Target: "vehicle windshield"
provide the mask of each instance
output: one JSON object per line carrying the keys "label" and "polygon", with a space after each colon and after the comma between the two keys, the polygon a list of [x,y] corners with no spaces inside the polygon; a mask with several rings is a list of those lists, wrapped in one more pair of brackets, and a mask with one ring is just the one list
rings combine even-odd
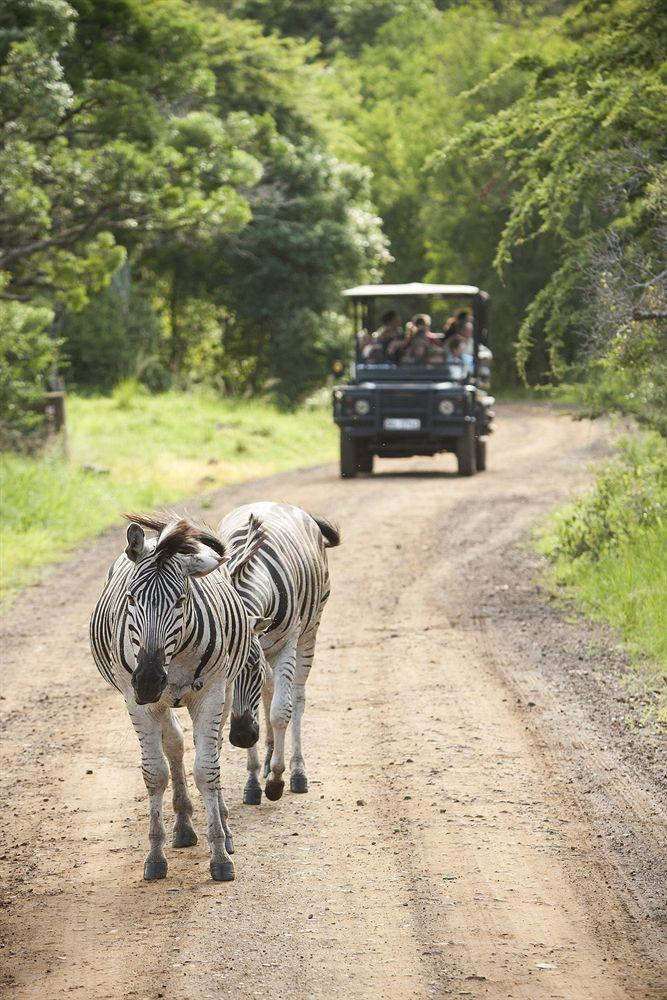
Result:
{"label": "vehicle windshield", "polygon": [[[458,381],[464,380],[473,373],[475,367],[474,356],[473,321],[470,301],[461,303],[444,300],[429,303],[433,314],[408,310],[411,301],[394,301],[381,299],[365,306],[358,318],[356,337],[356,364],[375,374],[405,372],[405,376],[421,374]],[[423,299],[417,306],[424,307]]]}

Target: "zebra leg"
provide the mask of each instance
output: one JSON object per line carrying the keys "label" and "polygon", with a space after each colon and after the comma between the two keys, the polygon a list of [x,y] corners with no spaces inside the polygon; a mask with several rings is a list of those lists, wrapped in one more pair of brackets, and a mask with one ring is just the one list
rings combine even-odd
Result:
{"label": "zebra leg", "polygon": [[184,753],[184,745],[182,729],[174,712],[170,708],[163,715],[162,730],[163,745],[169,764],[172,781],[172,799],[175,818],[172,836],[172,847],[182,848],[197,845],[197,836],[192,825],[193,804],[188,791],[183,759]]}
{"label": "zebra leg", "polygon": [[198,699],[196,703],[190,705],[195,745],[194,779],[204,801],[207,817],[209,846],[211,851],[210,871],[213,879],[217,881],[229,881],[234,879],[234,865],[225,847],[225,833],[222,823],[219,803],[220,799],[219,736],[223,712],[223,707],[218,699],[209,698],[205,701]]}
{"label": "zebra leg", "polygon": [[[224,799],[221,787],[219,787],[218,794],[218,802],[221,821],[224,833],[225,843],[225,850],[230,855],[234,853],[234,846],[232,833],[228,823],[229,811]],[[222,746],[224,728],[228,719],[230,706],[232,705],[232,685],[226,686],[226,696],[218,736],[218,752],[219,754]]]}
{"label": "zebra leg", "polygon": [[276,657],[274,665],[274,691],[271,703],[270,718],[274,740],[273,753],[271,759],[271,769],[265,787],[265,795],[271,800],[277,800],[282,796],[284,788],[283,774],[285,769],[285,738],[292,711],[292,694],[296,655],[296,641],[290,638]]}
{"label": "zebra leg", "polygon": [[301,744],[301,726],[305,705],[305,685],[311,668],[314,655],[316,632],[298,643],[296,654],[293,700],[293,710],[291,724],[292,756],[290,762],[290,791],[294,793],[304,793],[308,791],[308,782]]}
{"label": "zebra leg", "polygon": [[145,707],[136,705],[127,707],[141,747],[142,771],[149,798],[149,839],[150,849],[144,865],[143,876],[145,880],[165,879],[167,872],[167,862],[164,850],[166,835],[163,814],[163,800],[169,777],[169,770],[162,744],[162,710],[151,706]]}
{"label": "zebra leg", "polygon": [[[224,799],[221,787],[218,792],[218,803],[225,841],[225,850],[230,855],[234,853],[234,845],[232,833],[228,823],[229,811]],[[233,688],[229,685],[226,690],[226,699],[219,731],[218,740],[218,752],[220,752],[223,736],[223,730],[229,716],[229,706],[232,705],[232,694]]]}
{"label": "zebra leg", "polygon": [[256,746],[247,750],[247,764],[248,778],[244,788],[243,799],[243,803],[249,805],[258,805],[261,803],[262,791],[259,780],[260,766],[260,758]]}
{"label": "zebra leg", "polygon": [[274,745],[274,736],[271,721],[271,707],[274,691],[273,674],[272,669],[269,665],[266,681],[262,690],[262,698],[264,710],[265,724],[265,757],[263,771],[264,778],[267,778],[270,772]]}

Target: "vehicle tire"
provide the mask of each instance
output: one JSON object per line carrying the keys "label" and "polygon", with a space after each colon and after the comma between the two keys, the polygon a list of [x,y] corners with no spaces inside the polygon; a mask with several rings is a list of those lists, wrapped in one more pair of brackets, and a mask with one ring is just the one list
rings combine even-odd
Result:
{"label": "vehicle tire", "polygon": [[357,462],[358,470],[363,473],[371,474],[373,470],[373,465],[374,455],[369,450],[358,441],[357,448]]}
{"label": "vehicle tire", "polygon": [[475,431],[474,424],[471,423],[466,425],[463,435],[457,441],[456,452],[458,467],[458,474],[461,476],[471,476],[475,474],[476,470],[476,450]]}
{"label": "vehicle tire", "polygon": [[476,441],[476,471],[486,471],[487,442],[484,440],[478,438]]}
{"label": "vehicle tire", "polygon": [[349,437],[342,428],[340,440],[340,478],[352,478],[361,472],[372,473],[373,461],[373,456],[362,441]]}

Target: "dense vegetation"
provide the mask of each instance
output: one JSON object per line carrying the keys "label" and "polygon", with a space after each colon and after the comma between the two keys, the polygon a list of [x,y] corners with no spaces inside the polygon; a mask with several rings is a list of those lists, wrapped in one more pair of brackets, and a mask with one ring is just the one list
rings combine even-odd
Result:
{"label": "dense vegetation", "polygon": [[3,439],[13,445],[37,420],[33,410],[49,371],[64,373],[70,385],[108,391],[120,378],[136,376],[153,391],[203,382],[229,393],[268,392],[291,404],[324,379],[332,359],[344,349],[338,290],[347,283],[377,276],[476,282],[493,295],[497,385],[513,383],[518,369],[534,383],[570,380],[584,384],[588,408],[622,407],[664,432],[665,348],[664,198],[665,11],[651,0],[584,0],[576,4],[447,3],[430,0],[349,0],[345,2],[170,0],[10,0],[0,10],[0,354],[5,385],[0,403]]}

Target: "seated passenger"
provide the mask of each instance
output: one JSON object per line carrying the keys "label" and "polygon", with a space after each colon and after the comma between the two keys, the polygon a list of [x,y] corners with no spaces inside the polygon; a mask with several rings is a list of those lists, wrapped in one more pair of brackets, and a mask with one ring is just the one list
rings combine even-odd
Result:
{"label": "seated passenger", "polygon": [[366,328],[363,328],[358,331],[356,338],[357,342],[357,349],[359,354],[362,355],[365,348],[372,344],[372,336]]}
{"label": "seated passenger", "polygon": [[442,336],[445,342],[457,332],[457,322],[455,317],[451,316],[443,322],[443,331]]}
{"label": "seated passenger", "polygon": [[427,314],[418,314],[413,317],[411,322],[416,326],[418,330],[422,331],[429,342],[437,346],[442,346],[442,335],[431,330],[431,317]]}
{"label": "seated passenger", "polygon": [[445,350],[449,352],[449,347],[453,338],[457,336],[462,338],[464,343],[463,355],[466,359],[470,369],[473,369],[474,353],[474,343],[472,313],[467,309],[462,309],[454,317],[450,317],[446,324],[445,333]]}
{"label": "seated passenger", "polygon": [[395,361],[394,356],[398,342],[403,340],[403,332],[399,315],[395,310],[389,310],[381,316],[382,326],[373,333],[373,345],[380,350],[373,353],[373,360],[388,361]]}
{"label": "seated passenger", "polygon": [[455,334],[448,339],[445,346],[446,354],[446,363],[452,365],[461,365],[468,371],[472,371],[474,367],[474,360],[473,355],[466,352],[467,344],[465,339],[460,334]]}
{"label": "seated passenger", "polygon": [[406,325],[406,338],[399,343],[399,364],[429,365],[442,363],[444,359],[444,352],[440,346],[440,341],[436,339],[429,329],[430,318],[424,314],[420,314]]}

